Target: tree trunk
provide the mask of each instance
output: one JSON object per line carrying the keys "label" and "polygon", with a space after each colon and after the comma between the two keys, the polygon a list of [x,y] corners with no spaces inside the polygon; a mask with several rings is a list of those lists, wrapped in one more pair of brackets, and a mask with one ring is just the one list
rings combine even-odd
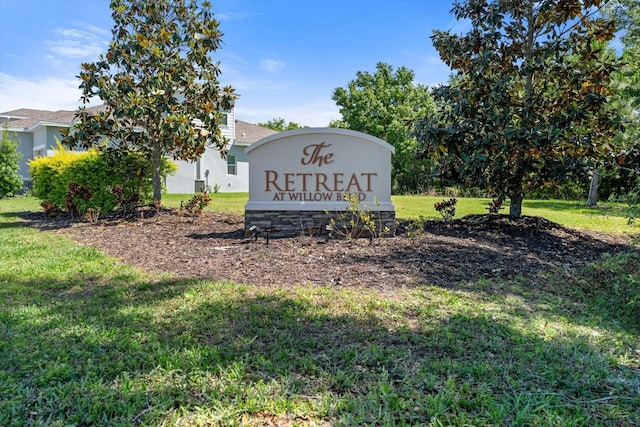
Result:
{"label": "tree trunk", "polygon": [[[525,128],[534,126],[531,119],[533,110],[534,98],[533,84],[535,67],[529,66],[534,64],[536,60],[533,54],[536,41],[536,29],[534,7],[534,1],[528,3],[528,9],[526,13],[527,26],[526,31],[526,40],[523,47],[523,57],[525,73],[525,113],[523,121]],[[518,141],[517,148],[517,160],[515,166],[514,176],[511,178],[513,185],[509,190],[510,206],[509,215],[519,217],[522,215],[522,202],[524,197],[523,184],[524,171],[523,170],[525,141]]]}
{"label": "tree trunk", "polygon": [[522,194],[518,194],[520,195],[512,195],[510,198],[510,205],[509,214],[512,216],[520,217],[522,214],[522,204],[523,198]]}
{"label": "tree trunk", "polygon": [[590,187],[588,197],[587,203],[589,207],[596,207],[598,195],[599,184],[600,184],[599,180],[599,176],[600,168],[597,167],[592,170],[592,175]]}
{"label": "tree trunk", "polygon": [[162,155],[161,148],[157,145],[153,147],[152,152],[153,179],[153,198],[154,204],[160,204],[162,195],[161,174]]}
{"label": "tree trunk", "polygon": [[524,196],[522,180],[517,184],[513,184],[515,185],[509,192],[510,203],[510,207],[509,214],[512,216],[520,217],[522,214],[522,203]]}

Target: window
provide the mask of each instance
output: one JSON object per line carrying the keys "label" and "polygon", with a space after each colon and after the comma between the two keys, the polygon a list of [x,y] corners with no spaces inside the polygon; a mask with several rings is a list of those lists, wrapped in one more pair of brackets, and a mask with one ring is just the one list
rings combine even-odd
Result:
{"label": "window", "polygon": [[222,112],[221,115],[221,120],[220,125],[224,126],[228,126],[228,113],[226,112]]}
{"label": "window", "polygon": [[234,155],[227,155],[227,174],[230,175],[237,175],[237,171],[236,156]]}

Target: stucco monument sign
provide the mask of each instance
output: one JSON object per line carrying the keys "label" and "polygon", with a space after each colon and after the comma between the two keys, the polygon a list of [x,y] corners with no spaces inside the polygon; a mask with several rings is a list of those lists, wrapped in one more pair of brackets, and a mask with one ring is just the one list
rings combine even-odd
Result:
{"label": "stucco monument sign", "polygon": [[245,150],[249,161],[249,200],[245,208],[245,229],[253,227],[272,230],[273,235],[286,235],[310,232],[321,233],[331,217],[347,210],[348,204],[344,196],[356,194],[360,203],[360,208],[369,210],[378,224],[392,228],[395,220],[395,210],[390,198],[391,192],[391,156],[395,149],[383,140],[363,133],[344,129],[324,128],[306,128],[275,134],[257,141]]}

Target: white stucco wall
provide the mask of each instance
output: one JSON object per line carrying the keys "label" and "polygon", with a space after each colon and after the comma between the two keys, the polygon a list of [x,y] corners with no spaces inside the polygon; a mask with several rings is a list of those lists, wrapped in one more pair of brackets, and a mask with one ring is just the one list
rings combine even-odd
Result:
{"label": "white stucco wall", "polygon": [[[201,159],[201,173],[206,185],[212,189],[217,184],[219,192],[248,192],[248,166],[247,157],[244,151],[244,147],[233,145],[229,149],[229,156],[235,156],[236,162],[236,174],[228,174],[227,159],[222,159],[219,152],[209,149]],[[209,176],[205,177],[206,170],[209,170]]]}
{"label": "white stucco wall", "polygon": [[47,130],[45,126],[40,127],[33,132],[33,150],[49,149],[48,148],[49,145],[47,139]]}
{"label": "white stucco wall", "polygon": [[178,167],[178,169],[175,175],[167,176],[165,183],[167,192],[171,194],[193,194],[195,190],[196,163],[192,162],[180,161],[175,161]]}
{"label": "white stucco wall", "polygon": [[244,151],[245,147],[234,145],[235,135],[235,114],[233,110],[228,113],[228,125],[220,127],[222,133],[231,143],[228,154],[236,156],[237,163],[235,175],[228,175],[227,160],[222,158],[219,151],[213,148],[207,148],[205,152],[197,162],[189,162],[181,161],[177,162],[178,170],[176,175],[166,177],[166,189],[169,194],[193,194],[196,190],[196,181],[203,181],[205,186],[212,191],[217,183],[219,192],[248,192],[248,166],[247,157]]}

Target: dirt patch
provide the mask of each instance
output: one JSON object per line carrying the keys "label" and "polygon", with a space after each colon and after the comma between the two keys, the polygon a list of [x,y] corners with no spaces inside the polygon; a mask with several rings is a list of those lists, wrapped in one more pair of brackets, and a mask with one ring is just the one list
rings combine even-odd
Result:
{"label": "dirt patch", "polygon": [[306,284],[344,286],[364,286],[384,289],[428,284],[446,286],[482,278],[522,278],[534,283],[544,279],[546,272],[557,268],[571,270],[598,259],[604,254],[636,250],[631,244],[631,237],[570,229],[537,217],[516,218],[503,215],[472,215],[447,223],[436,221],[426,223],[424,231],[415,235],[407,232],[407,224],[399,224],[397,236],[371,240],[366,239],[340,240],[306,236],[272,239],[260,237],[256,240],[246,238],[243,216],[208,212],[197,218],[182,218],[173,210],[156,211],[145,207],[126,218],[108,218],[93,224],[62,219],[50,219],[42,214],[32,214],[25,218],[34,226],[67,236],[81,244],[98,248],[105,253],[148,271],[172,272],[182,277],[217,280],[227,279],[246,284],[289,286],[302,283]]}

